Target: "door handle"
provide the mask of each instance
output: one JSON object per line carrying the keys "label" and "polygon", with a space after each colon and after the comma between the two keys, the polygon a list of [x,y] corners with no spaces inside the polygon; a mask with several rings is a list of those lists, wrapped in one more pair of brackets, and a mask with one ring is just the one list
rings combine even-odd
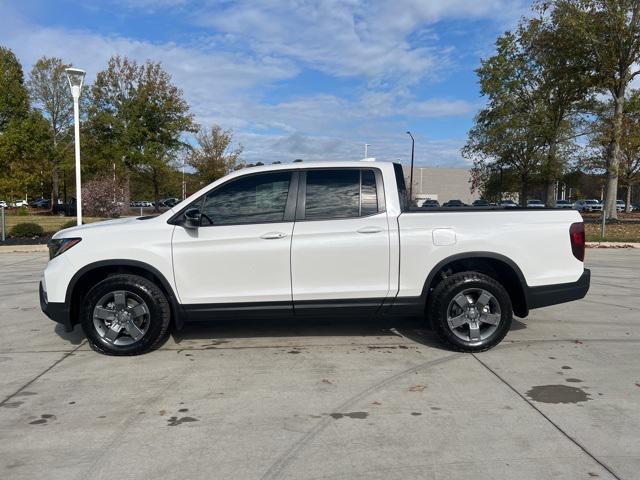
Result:
{"label": "door handle", "polygon": [[269,232],[260,236],[261,239],[278,239],[283,238],[287,236],[287,234],[282,232]]}
{"label": "door handle", "polygon": [[383,231],[383,228],[376,226],[366,226],[357,230],[358,233],[365,234],[379,233],[379,232]]}

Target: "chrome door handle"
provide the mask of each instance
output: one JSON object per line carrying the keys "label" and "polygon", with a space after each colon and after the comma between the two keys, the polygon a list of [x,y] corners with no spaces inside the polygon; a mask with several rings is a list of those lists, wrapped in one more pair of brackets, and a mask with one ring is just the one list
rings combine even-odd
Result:
{"label": "chrome door handle", "polygon": [[260,236],[260,238],[265,239],[278,239],[283,238],[287,236],[287,234],[282,232],[269,232]]}
{"label": "chrome door handle", "polygon": [[383,228],[375,226],[366,226],[357,230],[358,233],[365,234],[378,233],[384,230],[383,229]]}

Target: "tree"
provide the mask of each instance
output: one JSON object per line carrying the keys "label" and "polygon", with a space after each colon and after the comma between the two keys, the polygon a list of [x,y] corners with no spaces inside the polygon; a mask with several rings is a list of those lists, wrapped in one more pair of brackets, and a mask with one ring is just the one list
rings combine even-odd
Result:
{"label": "tree", "polygon": [[27,117],[29,112],[29,103],[27,91],[24,85],[24,79],[22,67],[12,51],[4,47],[0,47],[0,133],[4,131],[12,120],[17,119],[23,119]]}
{"label": "tree", "polygon": [[[621,124],[619,177],[622,186],[626,187],[626,211],[630,212],[631,194],[632,187],[640,182],[640,90],[632,90],[625,100],[625,110]],[[601,103],[596,111],[597,117],[594,123],[595,128],[590,140],[590,154],[585,157],[583,165],[587,170],[604,171],[607,166],[607,155],[613,134],[613,123],[611,117],[614,110],[610,107],[609,102]]]}
{"label": "tree", "polygon": [[554,24],[566,33],[566,38],[571,39],[572,45],[580,45],[584,53],[584,58],[589,64],[590,73],[597,88],[601,91],[608,93],[612,99],[611,129],[612,133],[606,153],[607,182],[605,203],[606,217],[617,218],[616,202],[621,160],[621,141],[626,92],[630,83],[640,72],[638,67],[640,59],[640,3],[636,0],[550,0],[542,2],[542,8],[549,13]]}
{"label": "tree", "polygon": [[232,130],[224,130],[218,125],[213,125],[211,129],[201,128],[196,135],[197,146],[193,148],[187,162],[196,170],[196,178],[202,187],[233,171],[244,165],[239,159],[243,149],[242,145],[238,145],[235,149],[231,147],[233,140],[233,134]]}
{"label": "tree", "polygon": [[5,195],[11,199],[24,198],[29,190],[38,190],[47,176],[47,167],[45,159],[50,155],[51,143],[50,133],[47,122],[38,111],[31,111],[24,119],[20,118],[13,119],[0,135],[0,194]]}
{"label": "tree", "polygon": [[545,133],[542,128],[545,123],[545,107],[544,96],[540,94],[540,67],[524,50],[516,35],[507,32],[496,41],[497,51],[495,55],[481,62],[481,67],[477,70],[482,95],[487,97],[487,106],[478,113],[463,152],[464,157],[473,159],[474,163],[473,175],[475,184],[487,177],[487,173],[494,165],[507,169],[519,178],[520,186],[520,204],[525,207],[530,183],[541,163],[546,142]]}
{"label": "tree", "polygon": [[89,109],[89,127],[92,139],[89,147],[97,162],[102,163],[103,167],[117,159],[124,174],[123,203],[126,209],[130,202],[130,183],[132,174],[136,174],[153,185],[157,203],[163,182],[166,177],[158,172],[167,172],[167,167],[174,162],[178,152],[187,147],[182,138],[184,133],[195,131],[193,119],[181,90],[172,84],[170,75],[162,69],[160,64],[148,61],[143,66],[125,57],[115,56],[109,59],[107,69],[98,73],[91,90],[91,105]]}
{"label": "tree", "polygon": [[589,66],[585,59],[584,47],[567,37],[567,30],[558,27],[548,16],[541,16],[522,22],[518,30],[518,40],[525,52],[538,67],[537,92],[542,102],[540,131],[546,145],[545,157],[542,163],[541,174],[546,187],[546,204],[554,207],[557,198],[556,183],[566,172],[571,151],[574,147],[573,140],[577,137],[584,135],[588,125],[585,115],[590,111],[594,102],[590,94],[592,80],[589,75]]}
{"label": "tree", "polygon": [[60,165],[64,154],[70,145],[69,138],[69,128],[73,120],[73,101],[65,72],[68,65],[58,58],[41,57],[32,67],[28,84],[29,92],[33,103],[38,107],[49,122],[53,147],[51,151],[52,155],[50,159],[51,191],[51,205],[52,209],[57,204],[59,196]]}

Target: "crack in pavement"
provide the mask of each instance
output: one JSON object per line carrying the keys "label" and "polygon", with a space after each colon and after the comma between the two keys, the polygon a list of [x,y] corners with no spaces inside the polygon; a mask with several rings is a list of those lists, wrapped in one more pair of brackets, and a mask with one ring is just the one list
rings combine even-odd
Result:
{"label": "crack in pavement", "polygon": [[615,473],[613,469],[602,460],[597,457],[581,443],[570,435],[547,415],[514,387],[495,371],[484,362],[478,358],[475,353],[471,353],[475,360],[499,380],[540,415],[559,432],[588,456],[605,470],[617,480],[623,480],[620,476]]}
{"label": "crack in pavement", "polygon": [[4,398],[0,403],[1,408],[13,398],[40,378],[46,374],[69,357],[83,345],[85,341],[79,345],[70,351],[66,352],[61,358],[57,360],[43,371],[32,379],[23,385],[17,390],[13,393]]}

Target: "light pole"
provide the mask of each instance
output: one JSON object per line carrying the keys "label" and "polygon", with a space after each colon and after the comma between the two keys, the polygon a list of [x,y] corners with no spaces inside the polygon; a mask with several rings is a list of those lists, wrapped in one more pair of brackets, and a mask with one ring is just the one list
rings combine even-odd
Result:
{"label": "light pole", "polygon": [[371,145],[366,143],[364,145],[364,158],[367,159],[368,157],[368,147]]}
{"label": "light pole", "polygon": [[85,71],[77,68],[65,68],[73,99],[74,107],[74,122],[75,144],[75,162],[76,184],[76,198],[77,220],[77,225],[82,225],[82,205],[81,182],[80,159],[80,141],[79,118],[79,100],[85,74]]}
{"label": "light pole", "polygon": [[410,205],[413,199],[412,195],[413,183],[414,158],[414,153],[415,141],[413,136],[410,131],[405,132],[410,136],[412,141],[411,158],[410,177],[409,198],[409,203]]}

